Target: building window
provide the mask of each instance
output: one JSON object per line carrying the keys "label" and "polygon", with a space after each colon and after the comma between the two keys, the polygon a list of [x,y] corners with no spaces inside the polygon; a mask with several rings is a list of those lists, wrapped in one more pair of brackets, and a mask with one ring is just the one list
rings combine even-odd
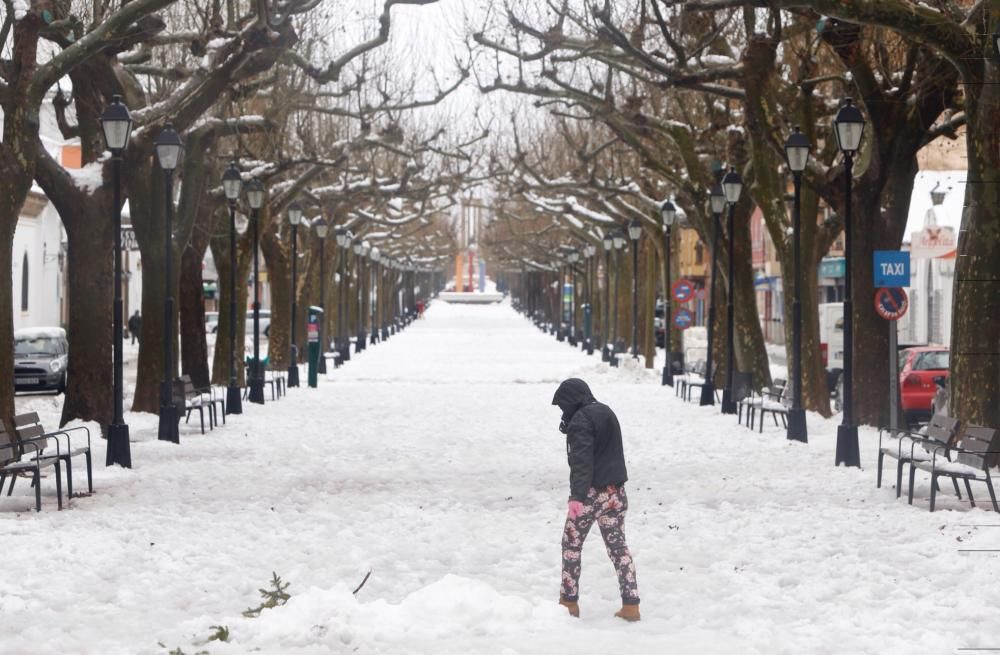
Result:
{"label": "building window", "polygon": [[21,295],[21,311],[24,312],[28,311],[29,307],[29,265],[27,252],[25,252],[23,257],[22,264]]}

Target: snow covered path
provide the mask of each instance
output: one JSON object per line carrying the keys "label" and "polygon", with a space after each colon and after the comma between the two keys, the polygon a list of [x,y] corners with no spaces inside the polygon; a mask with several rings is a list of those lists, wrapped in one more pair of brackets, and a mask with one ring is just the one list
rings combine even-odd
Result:
{"label": "snow covered path", "polygon": [[[773,427],[754,434],[713,410],[682,402],[658,383],[658,372],[629,368],[614,371],[543,334],[505,305],[475,307],[434,304],[422,321],[350,362],[316,390],[296,389],[279,402],[254,407],[207,436],[184,428],[180,446],[155,441],[155,416],[131,415],[134,470],[105,469],[102,440],[96,439],[95,496],[72,500],[70,511],[55,512],[52,479],[44,480],[43,513],[30,512],[26,486],[0,502],[0,545],[8,563],[0,580],[0,650],[6,653],[163,653],[179,647],[188,653],[430,653],[438,654],[689,653],[954,653],[960,648],[1000,648],[1000,560],[988,554],[960,554],[959,549],[1000,549],[1000,526],[996,515],[959,504],[945,487],[936,514],[926,512],[927,480],[919,478],[914,508],[896,500],[892,488],[874,489],[874,434],[863,432],[862,471],[833,467],[835,423],[810,415],[810,445],[791,444]],[[551,397],[561,378],[582,376],[621,419],[630,474],[627,534],[637,565],[643,622],[627,625],[611,616],[620,604],[613,572],[596,529],[585,547],[580,620],[572,620],[558,604],[559,542],[568,491],[564,443]],[[291,585],[289,603],[249,620],[240,611],[258,604],[273,570]],[[229,626],[230,643],[205,642],[217,625]],[[370,566],[375,572],[356,598],[350,594]],[[53,425],[58,416],[50,407],[44,418]]]}

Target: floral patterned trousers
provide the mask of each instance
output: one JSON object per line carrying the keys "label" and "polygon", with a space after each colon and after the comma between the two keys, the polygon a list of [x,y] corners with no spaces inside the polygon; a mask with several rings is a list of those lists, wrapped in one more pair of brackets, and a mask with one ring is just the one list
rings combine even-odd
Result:
{"label": "floral patterned trousers", "polygon": [[576,519],[567,517],[562,540],[562,574],[561,597],[569,601],[578,601],[581,567],[581,554],[584,541],[595,520],[600,530],[610,559],[616,570],[623,604],[638,604],[639,600],[634,563],[630,554],[623,531],[628,502],[624,487],[610,485],[599,490],[590,488],[583,511]]}

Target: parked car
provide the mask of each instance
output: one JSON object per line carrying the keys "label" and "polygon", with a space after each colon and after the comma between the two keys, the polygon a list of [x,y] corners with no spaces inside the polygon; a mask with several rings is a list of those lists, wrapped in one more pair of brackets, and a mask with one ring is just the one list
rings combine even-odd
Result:
{"label": "parked car", "polygon": [[901,406],[906,420],[910,425],[929,420],[932,414],[932,407],[938,387],[934,379],[940,377],[947,379],[949,372],[949,349],[943,346],[909,347],[899,352]]}
{"label": "parked car", "polygon": [[662,298],[658,298],[655,305],[654,316],[654,324],[655,346],[661,348],[665,347],[665,309]]}
{"label": "parked car", "polygon": [[[271,315],[270,310],[264,309],[260,309],[260,328],[261,334],[265,337],[269,337],[269,330],[271,319]],[[206,332],[216,334],[218,329],[218,321],[219,319],[218,312],[206,312]],[[246,328],[247,334],[252,334],[253,316],[253,311],[251,310],[246,313]]]}
{"label": "parked car", "polygon": [[64,328],[45,327],[41,328],[25,328],[14,331],[14,370],[16,391],[31,391],[54,390],[58,393],[64,393],[66,386],[66,373],[68,362],[68,344]]}

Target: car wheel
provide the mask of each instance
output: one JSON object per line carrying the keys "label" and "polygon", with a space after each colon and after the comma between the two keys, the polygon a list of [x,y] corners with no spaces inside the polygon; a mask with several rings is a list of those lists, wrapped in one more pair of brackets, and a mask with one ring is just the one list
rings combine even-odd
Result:
{"label": "car wheel", "polygon": [[67,383],[67,376],[65,372],[60,380],[56,390],[57,395],[61,394],[65,394]]}

